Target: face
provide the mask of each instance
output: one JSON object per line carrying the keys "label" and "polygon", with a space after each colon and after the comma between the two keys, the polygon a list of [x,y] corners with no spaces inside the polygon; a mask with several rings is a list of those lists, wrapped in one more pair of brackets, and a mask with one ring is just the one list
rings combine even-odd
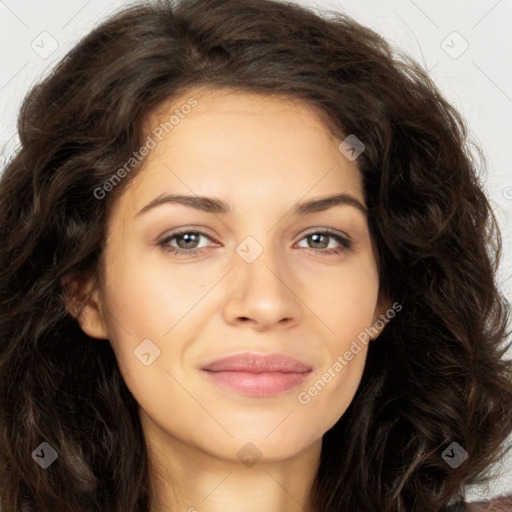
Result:
{"label": "face", "polygon": [[[250,440],[265,457],[286,458],[316,442],[343,415],[354,396],[364,368],[367,346],[359,342],[359,351],[351,350],[357,337],[376,321],[379,284],[375,254],[366,219],[362,181],[356,160],[350,161],[338,148],[341,141],[331,136],[312,109],[301,103],[252,94],[218,91],[189,94],[162,107],[147,120],[148,134],[156,144],[145,157],[143,170],[129,183],[110,214],[104,257],[103,280],[81,318],[82,329],[95,338],[109,338],[127,385],[138,402],[144,427],[161,438],[226,459],[236,459],[239,448]],[[259,373],[203,370],[205,366],[224,357],[248,352],[256,355],[281,354],[302,362],[309,372],[297,368]],[[197,102],[160,141],[153,131],[192,97]],[[323,198],[340,195],[341,201],[317,202]],[[187,196],[172,202],[169,196]]]}

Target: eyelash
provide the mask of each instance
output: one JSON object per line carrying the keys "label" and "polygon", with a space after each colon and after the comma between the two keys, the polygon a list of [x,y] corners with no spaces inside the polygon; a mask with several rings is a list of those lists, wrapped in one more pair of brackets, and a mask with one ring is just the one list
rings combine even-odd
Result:
{"label": "eyelash", "polygon": [[[170,241],[184,234],[195,234],[202,235],[210,240],[212,239],[206,232],[199,230],[184,229],[173,233],[158,242],[158,245],[167,253],[176,255],[199,256],[203,251],[203,249],[183,249],[174,247],[169,245]],[[308,250],[316,254],[331,255],[336,255],[351,250],[353,247],[353,242],[347,238],[343,237],[336,232],[329,229],[324,229],[305,234],[301,240],[315,234],[327,235],[340,243],[341,247],[336,249],[322,249],[318,250],[310,248]]]}

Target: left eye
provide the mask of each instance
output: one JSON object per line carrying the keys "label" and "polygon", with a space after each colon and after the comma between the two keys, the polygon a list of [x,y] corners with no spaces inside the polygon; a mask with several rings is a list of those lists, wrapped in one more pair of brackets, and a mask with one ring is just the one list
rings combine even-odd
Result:
{"label": "left eye", "polygon": [[[166,252],[175,254],[194,255],[201,253],[203,249],[196,247],[201,237],[211,240],[211,238],[207,233],[200,231],[182,231],[170,235],[157,243]],[[328,254],[337,254],[349,250],[352,246],[352,241],[336,232],[327,230],[309,233],[300,240],[305,240],[309,243],[318,244],[322,247],[307,247],[305,248],[315,253]],[[340,247],[330,247],[329,239],[334,240]],[[170,243],[176,241],[177,246]]]}
{"label": "left eye", "polygon": [[[339,253],[343,251],[351,248],[352,244],[350,240],[336,233],[329,231],[319,231],[307,234],[302,240],[305,239],[311,241],[315,244],[320,244],[326,247],[317,247],[321,253]],[[331,247],[329,251],[325,249],[329,249],[329,242],[325,242],[326,238],[327,239],[335,240],[336,243],[341,245],[341,248]],[[321,239],[325,240],[322,243]]]}

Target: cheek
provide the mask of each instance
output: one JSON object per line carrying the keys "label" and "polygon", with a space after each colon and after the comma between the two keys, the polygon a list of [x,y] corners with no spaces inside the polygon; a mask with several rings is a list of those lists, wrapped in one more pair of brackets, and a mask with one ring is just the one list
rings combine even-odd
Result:
{"label": "cheek", "polygon": [[368,349],[369,335],[366,329],[372,326],[378,295],[379,286],[377,270],[372,260],[363,260],[339,269],[334,278],[325,281],[320,289],[316,288],[311,298],[318,309],[320,318],[330,331],[323,339],[329,355],[315,379],[307,389],[298,397],[298,401],[312,417],[322,418],[322,428],[326,430],[335,424],[344,413],[352,401],[360,382],[364,369]]}
{"label": "cheek", "polygon": [[307,303],[329,329],[329,333],[326,337],[331,347],[341,351],[347,342],[355,337],[363,330],[372,324],[378,298],[379,284],[377,271],[374,262],[368,259],[355,259],[336,269],[332,269],[327,273],[306,286]]}
{"label": "cheek", "polygon": [[171,255],[167,256],[162,249],[155,247],[149,249],[141,244],[133,243],[131,248],[124,254],[111,255],[110,265],[106,272],[106,288],[109,302],[114,310],[125,319],[126,324],[137,324],[139,320],[146,319],[145,324],[147,328],[159,328],[161,336],[179,319],[194,307],[210,287],[215,284],[222,269],[212,269],[210,264],[202,265],[173,264]]}
{"label": "cheek", "polygon": [[136,257],[136,251],[127,250],[125,254],[106,253],[107,265],[105,271],[105,297],[108,308],[105,320],[107,327],[108,334],[123,374],[132,370],[134,365],[140,365],[141,361],[137,359],[137,348],[144,342],[153,358],[161,348],[163,336],[174,324],[174,317],[164,313],[173,312],[175,308],[169,308],[165,311],[165,305],[177,302],[173,295],[178,293],[174,286],[168,286],[162,280],[162,276],[158,274],[155,267],[147,264],[141,259]]}
{"label": "cheek", "polygon": [[166,265],[164,254],[158,254],[159,248],[153,248],[149,256],[136,247],[132,247],[123,254],[114,251],[106,256],[108,263],[105,274],[106,299],[112,314],[109,323],[113,333],[121,330],[137,338],[149,336],[150,333],[161,338],[197,302],[204,292],[203,277],[195,275],[191,277],[190,272],[180,270],[179,266]]}
{"label": "cheek", "polygon": [[337,336],[329,345],[329,356],[322,367],[317,373],[312,381],[298,394],[297,399],[302,412],[310,418],[317,418],[320,423],[321,430],[325,432],[334,425],[345,412],[354,398],[364,370],[368,348],[369,338],[357,337],[365,330],[353,323],[352,327],[353,337],[346,328],[342,336]]}
{"label": "cheek", "polygon": [[189,338],[187,334],[191,325],[195,326],[202,307],[205,302],[201,300],[218,279],[218,272],[209,268],[202,269],[200,273],[191,266],[182,268],[165,263],[165,258],[155,254],[155,258],[149,257],[134,247],[124,253],[108,254],[106,261],[111,263],[105,269],[105,302],[109,305],[106,320],[109,338],[121,371],[126,383],[140,404],[168,401],[169,386],[177,386],[167,371],[180,366]]}

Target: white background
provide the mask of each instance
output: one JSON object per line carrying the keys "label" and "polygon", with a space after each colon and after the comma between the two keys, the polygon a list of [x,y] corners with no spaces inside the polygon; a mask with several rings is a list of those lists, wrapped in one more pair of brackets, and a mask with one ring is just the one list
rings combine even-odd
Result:
{"label": "white background", "polygon": [[[512,0],[351,0],[295,0],[299,4],[345,12],[377,32],[420,62],[453,105],[460,110],[467,121],[472,138],[484,148],[489,170],[483,176],[500,224],[504,241],[504,254],[499,278],[508,299],[512,302],[512,158],[511,153],[512,127]],[[119,0],[0,0],[0,168],[17,147],[16,118],[21,101],[30,87],[48,73],[73,45],[107,15],[130,2]],[[501,470],[502,475],[488,487],[470,489],[469,499],[512,493],[512,453]]]}

